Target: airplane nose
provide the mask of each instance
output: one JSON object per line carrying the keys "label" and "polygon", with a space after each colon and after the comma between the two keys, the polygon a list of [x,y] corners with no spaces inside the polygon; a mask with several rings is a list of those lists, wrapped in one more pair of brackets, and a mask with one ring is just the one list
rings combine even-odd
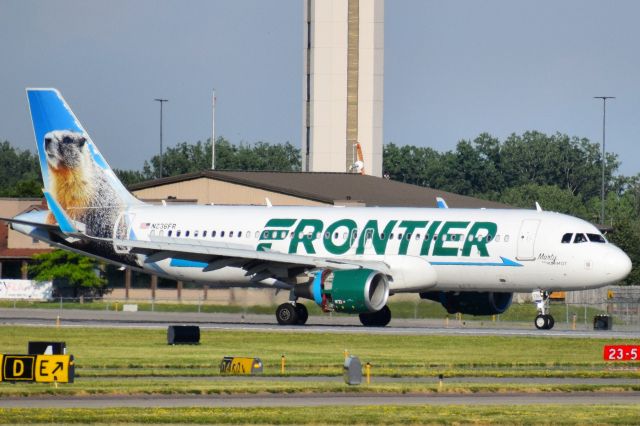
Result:
{"label": "airplane nose", "polygon": [[605,260],[606,268],[606,275],[611,278],[612,282],[620,281],[628,276],[632,268],[632,264],[631,260],[625,252],[616,247],[612,247],[613,250],[607,255]]}

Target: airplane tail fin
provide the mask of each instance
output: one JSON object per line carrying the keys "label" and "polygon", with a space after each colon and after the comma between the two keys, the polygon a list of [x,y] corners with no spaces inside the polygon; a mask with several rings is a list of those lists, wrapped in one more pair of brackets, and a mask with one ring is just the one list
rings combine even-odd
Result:
{"label": "airplane tail fin", "polygon": [[44,190],[51,212],[49,223],[58,223],[63,231],[67,233],[70,224],[80,225],[89,236],[110,237],[116,220],[119,214],[129,206],[142,203],[131,195],[116,176],[57,89],[47,88],[44,89],[27,89],[27,93],[44,185]]}

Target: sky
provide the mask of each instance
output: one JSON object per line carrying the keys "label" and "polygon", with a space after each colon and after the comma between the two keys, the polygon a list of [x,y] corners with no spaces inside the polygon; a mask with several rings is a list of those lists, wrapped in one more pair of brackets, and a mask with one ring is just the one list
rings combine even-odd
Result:
{"label": "sky", "polygon": [[[270,142],[300,144],[302,133],[302,70],[303,0],[220,0],[198,1],[141,0],[134,1],[0,0],[0,139],[27,150],[35,147],[24,87],[57,87],[113,168],[141,169],[144,162],[159,151],[159,98],[170,99],[164,106],[164,146],[205,140],[211,136],[211,90],[216,89],[216,134],[236,143]],[[558,132],[602,142],[602,102],[592,96],[617,96],[607,103],[606,151],[617,153],[622,163],[619,172],[625,175],[640,174],[640,24],[640,1],[551,0],[531,1],[499,0],[385,0],[384,143],[423,145],[442,151],[455,149],[456,142],[487,132],[501,139],[535,129],[550,134]]]}

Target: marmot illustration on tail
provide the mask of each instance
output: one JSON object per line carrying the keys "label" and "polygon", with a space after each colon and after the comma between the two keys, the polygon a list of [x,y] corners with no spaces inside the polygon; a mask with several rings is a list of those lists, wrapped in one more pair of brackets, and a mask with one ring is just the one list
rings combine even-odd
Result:
{"label": "marmot illustration on tail", "polygon": [[[44,145],[50,178],[50,190],[51,194],[71,219],[85,224],[87,235],[102,237],[111,237],[116,219],[123,207],[122,201],[110,184],[104,170],[98,166],[92,157],[86,138],[83,134],[66,130],[56,130],[46,134],[44,138]],[[50,214],[49,221],[55,224],[55,219]]]}

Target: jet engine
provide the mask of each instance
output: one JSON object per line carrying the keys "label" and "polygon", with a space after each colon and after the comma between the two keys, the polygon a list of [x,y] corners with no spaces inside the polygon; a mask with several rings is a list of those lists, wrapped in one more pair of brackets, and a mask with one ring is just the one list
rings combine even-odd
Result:
{"label": "jet engine", "polygon": [[489,292],[437,292],[436,291],[419,293],[421,298],[435,301],[441,303],[449,314],[459,313],[475,315],[491,315],[500,314],[506,311],[511,304],[513,293]]}
{"label": "jet engine", "polygon": [[387,278],[383,273],[369,269],[337,270],[324,269],[318,272],[308,284],[297,286],[295,290],[295,296],[313,300],[326,312],[360,313],[377,312],[386,305],[389,294],[389,283]]}

